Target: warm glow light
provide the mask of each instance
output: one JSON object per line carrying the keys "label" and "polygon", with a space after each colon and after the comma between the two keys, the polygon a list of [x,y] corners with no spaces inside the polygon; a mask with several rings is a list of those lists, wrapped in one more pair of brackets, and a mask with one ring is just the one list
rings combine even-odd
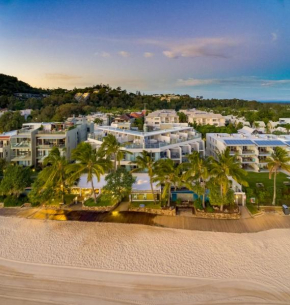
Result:
{"label": "warm glow light", "polygon": [[114,216],[118,216],[119,212],[117,211],[113,211],[112,214]]}

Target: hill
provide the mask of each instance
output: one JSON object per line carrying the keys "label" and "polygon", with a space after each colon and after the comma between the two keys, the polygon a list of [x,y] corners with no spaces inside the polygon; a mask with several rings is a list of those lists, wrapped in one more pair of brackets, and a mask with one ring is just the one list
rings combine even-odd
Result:
{"label": "hill", "polygon": [[32,87],[28,84],[22,81],[18,80],[18,78],[16,77],[3,74],[0,74],[0,95],[12,95],[16,93],[43,93],[45,90],[34,88]]}

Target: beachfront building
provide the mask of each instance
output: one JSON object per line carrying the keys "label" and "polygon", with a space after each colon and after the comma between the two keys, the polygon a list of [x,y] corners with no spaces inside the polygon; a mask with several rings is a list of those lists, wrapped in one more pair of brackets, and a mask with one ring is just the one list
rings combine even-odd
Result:
{"label": "beachfront building", "polygon": [[188,122],[189,123],[195,123],[199,125],[208,125],[221,126],[225,126],[225,118],[220,114],[216,114],[211,112],[201,111],[196,109],[192,109],[184,110],[181,109],[180,112],[182,112],[187,116]]}
{"label": "beachfront building", "polygon": [[79,143],[85,141],[87,138],[87,134],[91,131],[86,123],[62,123],[55,122],[51,123],[27,123],[23,124],[22,129],[15,131],[15,134],[11,135],[10,140],[10,157],[9,161],[25,166],[40,166],[45,158],[50,153],[51,149],[55,147],[59,148],[62,154],[69,160],[71,156],[71,152]]}
{"label": "beachfront building", "polygon": [[222,151],[229,147],[231,156],[232,155],[236,154],[242,166],[242,168],[248,171],[261,172],[268,171],[266,159],[269,157],[276,147],[283,147],[290,153],[290,136],[288,135],[257,134],[236,134],[214,133],[208,133],[206,137],[206,155],[216,157],[218,151]]}
{"label": "beachfront building", "polygon": [[161,126],[161,124],[169,124],[179,123],[179,117],[176,111],[171,109],[168,109],[164,110],[159,110],[149,113],[145,118],[145,124],[148,126],[153,127],[157,127],[157,128]]}
{"label": "beachfront building", "polygon": [[[151,189],[150,183],[150,179],[147,173],[133,173],[133,175],[136,179],[135,183],[132,185],[132,189],[131,193],[129,197],[130,201],[135,202],[153,201],[153,195]],[[87,174],[83,174],[80,178],[78,182],[75,186],[71,187],[71,193],[81,197],[84,200],[89,198],[93,195],[91,183],[87,181]],[[96,176],[93,177],[93,181],[95,192],[97,196],[101,194],[103,189],[106,184],[106,175],[101,175],[99,182]],[[154,196],[158,201],[160,198],[161,190],[161,186],[158,186],[157,183],[153,183]]]}
{"label": "beachfront building", "polygon": [[167,128],[144,132],[132,130],[121,129],[110,126],[99,126],[94,133],[89,135],[88,141],[93,147],[98,148],[102,145],[104,137],[105,137],[109,134],[113,134],[119,142],[123,145],[124,149],[131,152],[133,154],[126,154],[120,164],[127,167],[126,168],[130,170],[135,166],[129,163],[135,161],[137,156],[144,150],[150,152],[154,160],[170,158],[177,163],[181,163],[186,161],[186,155],[194,151],[200,152],[201,156],[204,156],[204,142],[201,138],[201,135],[195,131],[192,127],[184,126],[180,126]]}

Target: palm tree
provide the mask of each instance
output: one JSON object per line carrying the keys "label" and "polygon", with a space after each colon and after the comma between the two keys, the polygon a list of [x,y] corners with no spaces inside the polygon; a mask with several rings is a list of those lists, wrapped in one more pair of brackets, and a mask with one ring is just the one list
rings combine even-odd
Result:
{"label": "palm tree", "polygon": [[62,156],[58,148],[54,147],[50,152],[48,156],[44,159],[43,166],[45,167],[41,172],[39,175],[41,180],[45,181],[43,188],[50,188],[48,187],[56,188],[60,188],[62,195],[62,200],[64,204],[65,202],[65,197],[66,173],[66,168],[68,164],[68,162],[65,156]]}
{"label": "palm tree", "polygon": [[163,199],[167,197],[168,202],[168,206],[170,206],[171,192],[171,187],[174,186],[175,190],[180,185],[181,181],[181,176],[180,178],[181,170],[181,165],[175,166],[174,161],[170,159],[160,159],[155,163],[154,168],[154,176],[153,180],[154,182],[158,182],[159,185],[164,185],[162,196]]}
{"label": "palm tree", "polygon": [[132,164],[136,164],[138,167],[132,170],[131,172],[138,172],[146,170],[148,171],[148,175],[150,179],[150,185],[155,205],[157,203],[156,200],[154,193],[153,185],[154,169],[154,161],[150,154],[147,151],[143,150],[141,154],[141,156],[137,156],[136,159],[137,160],[130,163]]}
{"label": "palm tree", "polygon": [[132,154],[132,153],[122,148],[121,144],[118,141],[114,135],[110,134],[108,134],[104,139],[100,149],[103,152],[108,156],[112,156],[114,160],[114,171],[118,170],[117,169],[117,160],[120,167],[120,161],[124,158],[124,154]]}
{"label": "palm tree", "polygon": [[[199,152],[195,151],[189,155],[188,154],[188,158],[189,162],[185,163],[184,166],[186,170],[183,176],[183,180],[185,180],[188,188],[194,191],[198,189],[200,193],[201,188],[203,189],[202,196],[202,204],[204,209],[205,207],[205,199],[206,187],[206,183],[210,176],[210,170],[209,172],[210,164],[212,159],[210,158],[207,159],[201,158]],[[198,187],[196,187],[192,184],[198,184]]]}
{"label": "palm tree", "polygon": [[[237,159],[236,155],[232,156],[231,157],[229,148],[227,148],[222,152],[217,152],[217,159],[212,159],[210,173],[215,179],[215,182],[220,185],[220,193],[222,197],[225,197],[229,189],[230,181],[228,177],[230,176],[239,183],[245,186],[249,186],[245,178],[247,172],[241,168],[241,164]],[[220,210],[223,211],[223,204],[221,204]]]}
{"label": "palm tree", "polygon": [[77,162],[72,164],[68,165],[66,171],[69,176],[69,181],[75,181],[80,178],[82,174],[87,174],[87,182],[91,182],[92,192],[93,192],[95,203],[97,200],[93,180],[94,176],[96,176],[99,182],[101,177],[105,172],[105,171],[111,168],[112,164],[110,160],[105,159],[96,152],[89,143],[81,142],[77,147],[77,148],[72,151],[72,158]]}
{"label": "palm tree", "polygon": [[284,149],[280,147],[277,147],[271,155],[271,156],[266,159],[266,160],[268,164],[269,174],[269,178],[270,180],[273,174],[274,176],[274,184],[273,199],[272,204],[275,205],[276,199],[276,178],[277,174],[280,169],[290,172],[290,166],[289,161],[290,163],[290,157],[288,156],[288,152]]}

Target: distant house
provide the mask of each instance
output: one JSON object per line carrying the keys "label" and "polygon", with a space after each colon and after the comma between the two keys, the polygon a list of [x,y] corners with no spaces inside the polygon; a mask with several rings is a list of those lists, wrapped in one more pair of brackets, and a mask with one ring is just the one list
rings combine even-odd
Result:
{"label": "distant house", "polygon": [[211,112],[201,111],[196,109],[192,109],[182,110],[181,108],[180,112],[183,112],[187,117],[189,123],[195,123],[199,125],[208,125],[221,126],[225,126],[225,118],[220,114],[216,114]]}
{"label": "distant house", "polygon": [[89,99],[90,95],[90,93],[76,93],[74,97],[78,102],[85,101]]}

